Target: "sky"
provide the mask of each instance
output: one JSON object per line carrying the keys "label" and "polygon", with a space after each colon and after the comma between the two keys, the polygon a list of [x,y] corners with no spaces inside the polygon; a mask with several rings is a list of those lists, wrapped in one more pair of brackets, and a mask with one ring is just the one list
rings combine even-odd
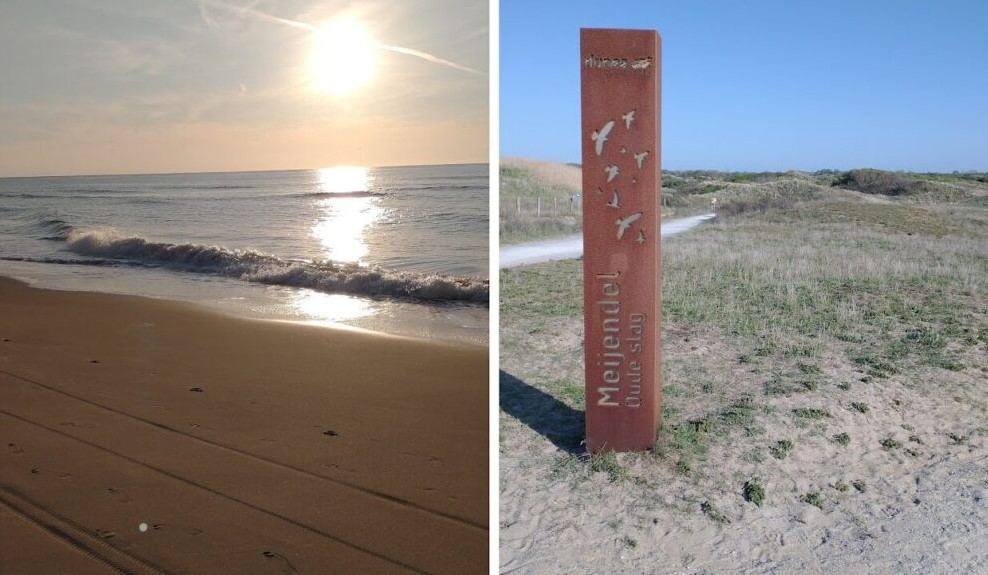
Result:
{"label": "sky", "polygon": [[[227,171],[331,167],[337,165],[379,166],[487,162],[489,133],[489,7],[486,0],[370,0],[359,2],[323,0],[0,0],[0,176]],[[366,32],[345,48],[319,41],[321,27],[337,21],[356,22]],[[366,83],[346,93],[325,87],[327,78],[349,77],[372,69]],[[322,55],[319,72],[312,63],[316,52]]]}
{"label": "sky", "polygon": [[564,162],[580,162],[579,28],[656,29],[662,38],[662,166],[674,170],[768,171],[872,168],[912,171],[988,171],[988,3],[978,0],[816,1],[634,1],[610,2],[501,0],[500,5],[500,155]]}

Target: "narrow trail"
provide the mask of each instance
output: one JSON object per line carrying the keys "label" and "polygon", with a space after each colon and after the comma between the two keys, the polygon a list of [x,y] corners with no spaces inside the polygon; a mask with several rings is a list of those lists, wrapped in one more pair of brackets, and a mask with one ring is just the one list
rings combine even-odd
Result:
{"label": "narrow trail", "polygon": [[[576,234],[570,236],[522,244],[504,246],[500,247],[499,268],[507,268],[549,261],[567,259],[573,259],[581,257],[583,253],[583,234]],[[715,214],[710,213],[702,215],[663,221],[661,227],[661,237],[666,237],[684,232],[697,226],[701,223],[715,218]]]}

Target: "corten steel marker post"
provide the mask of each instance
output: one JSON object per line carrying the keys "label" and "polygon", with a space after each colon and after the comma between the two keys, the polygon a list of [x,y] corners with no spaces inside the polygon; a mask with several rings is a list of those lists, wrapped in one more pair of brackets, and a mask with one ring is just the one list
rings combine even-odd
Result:
{"label": "corten steel marker post", "polygon": [[586,443],[589,452],[645,450],[654,444],[659,423],[661,386],[660,375],[661,268],[660,253],[660,39],[656,31],[581,29],[582,140],[586,395]]}

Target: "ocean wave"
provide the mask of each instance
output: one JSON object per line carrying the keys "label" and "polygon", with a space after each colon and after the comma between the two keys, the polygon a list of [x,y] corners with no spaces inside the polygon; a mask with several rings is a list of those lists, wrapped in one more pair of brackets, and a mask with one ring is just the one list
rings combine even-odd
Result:
{"label": "ocean wave", "polygon": [[408,191],[441,190],[472,190],[483,191],[488,189],[488,186],[485,182],[484,184],[468,185],[450,185],[446,184],[424,185],[418,185],[400,186],[396,188],[397,190]]}
{"label": "ocean wave", "polygon": [[181,190],[231,190],[254,189],[258,186],[239,184],[228,184],[224,185],[182,185],[154,186],[158,189]]}
{"label": "ocean wave", "polygon": [[346,197],[375,197],[388,195],[387,193],[362,190],[357,191],[339,192],[307,192],[291,194],[287,197],[300,198],[323,198]]}
{"label": "ocean wave", "polygon": [[123,200],[138,203],[171,203],[169,200],[140,196],[146,192],[129,192],[125,194],[102,194],[66,192],[58,193],[29,193],[7,194],[0,195],[0,197],[8,198],[29,199],[49,199],[72,200],[89,199],[112,200],[118,201]]}
{"label": "ocean wave", "polygon": [[48,235],[42,236],[42,239],[60,241],[67,239],[70,233],[74,230],[73,226],[64,220],[57,217],[45,217],[40,222],[41,227]]}
{"label": "ocean wave", "polygon": [[101,267],[118,267],[123,266],[130,267],[153,268],[158,266],[144,263],[95,258],[64,258],[42,257],[14,256],[0,256],[0,260],[9,261],[31,263],[53,264],[64,265],[77,265]]}
{"label": "ocean wave", "polygon": [[[424,274],[324,261],[292,261],[250,250],[232,250],[224,247],[156,242],[140,237],[122,235],[111,229],[77,230],[70,227],[63,237],[70,251],[88,257],[147,264],[181,271],[216,275],[260,284],[307,288],[330,293],[347,293],[357,295],[400,298],[426,302],[454,301],[487,304],[489,300],[489,281],[476,278]],[[63,221],[52,219],[47,225],[62,230]]]}

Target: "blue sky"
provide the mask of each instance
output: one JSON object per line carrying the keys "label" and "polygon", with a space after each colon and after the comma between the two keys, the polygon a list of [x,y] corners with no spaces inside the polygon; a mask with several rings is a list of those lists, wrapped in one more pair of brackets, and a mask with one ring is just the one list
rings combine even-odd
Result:
{"label": "blue sky", "polygon": [[663,168],[670,169],[771,170],[872,167],[895,170],[931,171],[988,170],[988,1],[734,1],[536,2],[501,0],[500,5],[500,155],[568,162],[580,162],[579,31],[581,27],[657,29],[662,37]]}

